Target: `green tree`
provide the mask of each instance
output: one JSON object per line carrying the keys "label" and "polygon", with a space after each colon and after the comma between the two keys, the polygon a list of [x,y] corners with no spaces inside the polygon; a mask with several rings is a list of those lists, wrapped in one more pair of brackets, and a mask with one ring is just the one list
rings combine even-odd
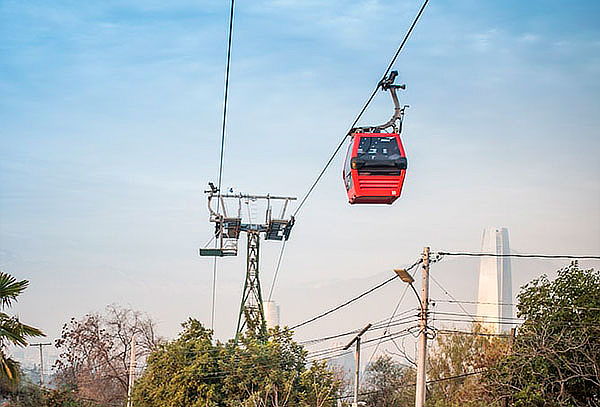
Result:
{"label": "green tree", "polygon": [[497,401],[483,390],[481,384],[481,378],[479,374],[468,375],[481,371],[494,364],[506,356],[509,343],[508,338],[503,338],[491,336],[481,330],[479,326],[475,325],[470,332],[439,331],[428,359],[428,379],[434,382],[428,386],[427,405],[431,407],[490,407],[500,405]]}
{"label": "green tree", "polygon": [[378,357],[373,363],[368,365],[365,374],[365,382],[363,386],[362,392],[366,393],[365,397],[366,405],[370,407],[408,406],[414,403],[415,391],[414,381],[416,377],[414,368],[402,364],[394,360],[388,355]]}
{"label": "green tree", "polygon": [[9,384],[15,384],[19,381],[20,373],[19,364],[7,354],[7,346],[14,345],[23,347],[28,345],[28,339],[34,337],[44,336],[41,330],[25,324],[21,323],[17,317],[8,315],[5,310],[10,307],[16,302],[19,295],[23,293],[30,283],[26,280],[19,281],[14,277],[4,272],[0,272],[0,305],[1,309],[0,314],[0,378],[6,379]]}
{"label": "green tree", "polygon": [[90,402],[83,400],[79,400],[73,392],[65,390],[42,388],[36,384],[24,380],[20,382],[17,390],[11,395],[9,404],[6,407],[97,407],[99,403]]}
{"label": "green tree", "polygon": [[307,406],[328,407],[335,405],[334,399],[339,385],[334,373],[323,364],[314,364],[307,368],[306,353],[302,347],[294,342],[290,332],[271,330],[268,341],[260,340],[251,332],[241,337],[238,343],[231,341],[225,343],[213,342],[212,331],[205,329],[198,320],[190,319],[183,326],[183,331],[177,339],[163,345],[148,357],[146,370],[134,387],[134,404],[139,407],[213,407],[220,406],[241,407],[277,406],[302,407]]}
{"label": "green tree", "polygon": [[497,397],[507,398],[514,407],[600,406],[600,273],[592,269],[582,271],[576,262],[558,272],[558,277],[552,282],[545,275],[524,286],[519,295],[518,316],[525,320],[518,332],[511,354],[487,373],[487,387],[489,392]]}

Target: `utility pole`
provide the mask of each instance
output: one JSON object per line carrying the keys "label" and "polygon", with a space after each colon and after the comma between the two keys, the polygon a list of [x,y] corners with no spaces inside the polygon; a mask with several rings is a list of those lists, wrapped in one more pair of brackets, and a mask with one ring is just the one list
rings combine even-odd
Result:
{"label": "utility pole", "polygon": [[44,385],[44,372],[43,351],[43,347],[46,346],[50,346],[53,344],[49,343],[38,343],[36,344],[30,344],[30,346],[39,348],[40,360],[40,386],[43,387]]}
{"label": "utility pole", "polygon": [[128,388],[127,401],[127,407],[132,407],[132,390],[134,382],[134,375],[136,364],[136,349],[135,334],[132,336],[131,343],[130,359],[129,374]]}
{"label": "utility pole", "polygon": [[342,350],[348,350],[356,341],[355,358],[355,380],[354,397],[354,401],[352,407],[358,407],[358,397],[360,378],[360,349],[361,337],[373,324],[369,324],[361,330]]}
{"label": "utility pole", "polygon": [[425,247],[422,254],[422,278],[421,301],[421,307],[419,327],[419,337],[418,350],[417,367],[416,388],[415,407],[424,407],[426,396],[426,372],[427,350],[427,321],[428,311],[429,289],[430,247]]}

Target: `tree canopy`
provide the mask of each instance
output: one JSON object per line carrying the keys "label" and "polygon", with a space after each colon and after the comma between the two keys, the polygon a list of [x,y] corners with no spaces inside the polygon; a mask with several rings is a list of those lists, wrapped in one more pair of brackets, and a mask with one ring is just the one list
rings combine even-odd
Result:
{"label": "tree canopy", "polygon": [[9,383],[14,385],[18,382],[20,374],[19,364],[15,360],[8,356],[6,350],[8,345],[27,346],[29,338],[44,336],[40,329],[24,324],[16,316],[11,316],[4,312],[6,308],[10,308],[17,300],[18,296],[22,294],[29,285],[29,281],[25,280],[18,281],[15,277],[0,271],[0,374],[0,379],[4,379]]}
{"label": "tree canopy", "polygon": [[265,341],[250,332],[240,338],[238,343],[232,340],[226,343],[214,342],[211,331],[203,327],[199,321],[190,318],[183,326],[183,330],[177,339],[163,345],[148,357],[146,370],[134,387],[133,403],[139,407],[212,407],[220,406],[241,407],[277,406],[302,407],[307,406],[326,407],[335,406],[335,397],[340,384],[335,372],[322,363],[307,364],[306,353],[301,346],[293,341],[291,333],[277,328],[269,332],[269,339]]}
{"label": "tree canopy", "polygon": [[600,273],[592,269],[582,271],[576,262],[558,272],[558,277],[551,282],[545,275],[526,285],[518,296],[518,316],[525,320],[518,332],[511,354],[489,370],[487,377],[489,391],[499,397],[508,399],[512,405],[520,407],[589,406],[600,406]]}
{"label": "tree canopy", "polygon": [[154,321],[141,312],[115,305],[109,305],[103,313],[90,313],[79,319],[74,318],[68,323],[64,325],[61,337],[55,343],[61,354],[54,367],[55,371],[54,382],[59,388],[74,391],[78,398],[108,405],[122,405],[127,397],[129,368],[132,339],[135,339],[137,357],[141,363],[149,353],[158,346],[161,340],[155,333]]}

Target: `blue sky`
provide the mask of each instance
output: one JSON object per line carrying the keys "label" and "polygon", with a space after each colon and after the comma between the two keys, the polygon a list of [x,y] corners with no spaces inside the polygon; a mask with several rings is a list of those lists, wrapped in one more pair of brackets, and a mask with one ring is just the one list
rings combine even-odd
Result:
{"label": "blue sky", "polygon": [[[68,319],[117,301],[147,311],[159,321],[162,333],[171,337],[189,314],[209,322],[211,262],[197,257],[197,248],[211,236],[203,188],[217,176],[228,7],[225,1],[3,1],[0,7],[0,266],[5,270],[32,283],[17,309],[23,319],[42,326],[53,338]],[[301,213],[288,248],[276,293],[285,323],[295,323],[377,282],[395,266],[412,262],[425,244],[436,250],[479,248],[481,231],[486,225],[508,226],[513,248],[522,252],[600,253],[600,115],[600,4],[593,1],[438,1],[432,1],[395,67],[408,88],[401,98],[409,105],[403,137],[410,166],[402,199],[390,207],[348,207],[340,178],[341,156],[335,162]],[[237,5],[231,77],[230,110],[226,144],[224,185],[246,192],[303,195],[377,81],[420,4],[414,1],[238,1]],[[220,262],[216,334],[225,339],[234,331],[244,267],[244,256]],[[439,277],[459,298],[474,299],[477,263],[449,262]],[[345,319],[328,321],[327,331],[352,328],[371,316],[381,320],[396,301],[391,291]],[[515,287],[544,272],[552,272],[561,263],[521,263],[515,270]],[[392,111],[388,96],[380,93],[365,116],[363,124],[385,121]],[[263,285],[270,284],[278,245],[264,244]],[[299,335],[325,333],[320,325]]]}

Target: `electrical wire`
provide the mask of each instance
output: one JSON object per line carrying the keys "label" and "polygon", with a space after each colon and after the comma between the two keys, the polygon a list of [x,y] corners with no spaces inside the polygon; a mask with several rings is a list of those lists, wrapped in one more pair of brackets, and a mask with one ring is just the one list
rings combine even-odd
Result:
{"label": "electrical wire", "polygon": [[[231,60],[231,54],[233,30],[234,13],[235,5],[235,0],[231,0],[229,19],[229,28],[228,37],[227,56],[225,77],[223,110],[221,136],[220,155],[218,182],[218,190],[220,194],[222,184],[222,180],[224,156],[225,137],[226,133],[227,112],[229,91],[230,66]],[[211,330],[214,330],[216,295],[217,260],[217,257],[214,257],[213,262],[212,300],[211,309]],[[217,214],[220,210],[220,198],[217,201]],[[215,249],[218,243],[215,239]]]}
{"label": "electrical wire", "polygon": [[[397,311],[405,296],[408,290],[409,284],[407,284],[404,289],[398,302],[397,303],[395,308],[389,320],[388,324],[384,333],[385,334],[389,328],[390,323],[391,324],[392,320],[395,316]],[[370,357],[367,363],[367,367],[370,364],[380,345],[381,341],[380,341],[375,348]],[[410,275],[414,278],[414,273]]]}
{"label": "electrical wire", "polygon": [[422,5],[399,46],[392,58],[380,80],[352,123],[349,129],[340,142],[313,183],[304,196],[299,205],[296,209],[293,216],[296,217],[299,212],[330,165],[352,131],[353,130],[372,101],[380,87],[381,80],[386,78],[413,31],[427,5],[430,0],[425,0]]}
{"label": "electrical wire", "polygon": [[[466,377],[480,374],[485,373],[486,370],[479,370],[481,371],[468,372],[452,376],[445,377],[437,379],[434,379],[426,381],[426,384],[433,384],[445,381],[460,379]],[[359,393],[359,396],[369,395],[373,394],[377,394],[388,390],[374,390],[370,391]],[[410,383],[407,383],[399,385],[395,388],[403,388],[415,386],[417,384],[414,382]],[[338,397],[327,399],[330,400],[336,400],[349,398],[353,397],[353,393],[352,395],[338,396]]]}
{"label": "electrical wire", "polygon": [[[305,346],[309,346],[323,342],[329,340],[347,336],[358,333],[362,329],[355,329],[357,330],[348,331],[343,333],[302,341],[300,341],[297,343]],[[412,322],[416,322],[418,319],[414,316],[404,316],[406,317],[395,320],[393,324],[391,324],[392,321],[383,325],[377,324],[373,324],[369,331],[369,332],[382,329],[396,326]],[[405,314],[413,310],[409,310],[401,314]]]}
{"label": "electrical wire", "polygon": [[[285,331],[293,330],[306,325],[324,317],[343,308],[386,285],[397,278],[399,277],[395,274],[394,276],[377,285],[355,297],[333,308],[307,320],[303,322],[297,324],[291,327],[286,329]],[[405,270],[408,272],[422,262],[421,258]]]}
{"label": "electrical wire", "polygon": [[[434,277],[431,273],[430,276],[432,280],[447,296],[453,300],[455,300],[455,297],[450,294]],[[457,305],[461,308],[464,313],[472,317],[473,321],[475,320],[475,317],[470,314],[464,307],[461,303],[457,303]]]}
{"label": "electrical wire", "polygon": [[[229,367],[196,376],[198,378],[218,378],[225,377],[229,374],[234,373],[236,369],[241,367],[250,366],[266,368],[278,366],[284,362],[280,360],[273,360],[256,358],[251,355],[231,355],[233,357],[226,357],[230,355],[223,357],[213,357],[210,362],[221,363],[229,363]],[[335,356],[331,356],[338,351],[337,347],[328,349],[320,354],[314,353],[308,361],[313,362],[335,358],[340,356],[344,353]],[[388,339],[391,338],[397,338],[409,334],[408,329],[404,329],[387,335]],[[376,337],[363,342],[366,344],[376,341],[380,338]],[[230,362],[234,362],[236,366],[231,366]],[[190,355],[197,354],[196,352],[191,352]]]}
{"label": "electrical wire", "polygon": [[496,333],[478,332],[473,332],[456,330],[440,329],[436,329],[436,334],[453,334],[470,335],[474,336],[495,337],[511,337],[511,335],[509,334]]}
{"label": "electrical wire", "polygon": [[593,260],[600,260],[600,256],[588,255],[558,255],[536,254],[507,254],[485,253],[459,252],[446,252],[440,251],[435,254],[442,256],[456,256],[479,257],[491,257],[524,258],[554,259],[570,259]]}
{"label": "electrical wire", "polygon": [[[515,307],[519,305],[514,303],[494,302],[483,302],[477,301],[459,300],[453,299],[451,300],[438,299],[434,300],[431,300],[431,302],[442,302],[446,303],[467,304],[476,304],[491,305],[510,306]],[[561,306],[550,304],[549,306],[555,308],[568,309],[579,310],[600,311],[600,307],[592,307],[570,306]]]}

